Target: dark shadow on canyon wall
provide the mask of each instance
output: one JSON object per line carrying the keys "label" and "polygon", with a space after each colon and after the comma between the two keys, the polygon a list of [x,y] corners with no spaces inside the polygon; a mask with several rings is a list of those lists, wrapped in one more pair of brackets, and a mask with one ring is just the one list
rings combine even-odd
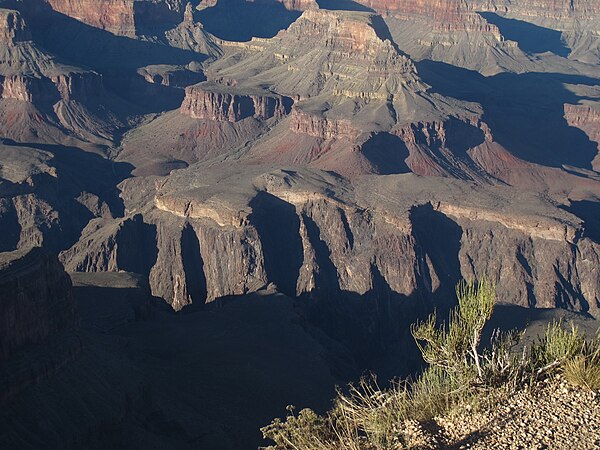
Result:
{"label": "dark shadow on canyon wall", "polygon": [[[126,210],[117,184],[130,177],[133,166],[128,163],[111,161],[95,153],[87,152],[78,148],[51,144],[27,143],[19,143],[6,139],[2,142],[8,146],[21,148],[25,151],[30,148],[42,150],[50,153],[52,157],[49,164],[56,169],[57,177],[46,174],[33,175],[34,187],[14,187],[14,193],[8,195],[32,194],[52,206],[60,220],[60,225],[41,229],[44,239],[44,245],[51,251],[64,250],[75,244],[84,228],[95,215],[79,200],[83,192],[95,195],[100,202],[105,202],[113,217],[122,217]],[[18,233],[20,229],[17,213],[12,207],[2,214],[3,228],[7,233],[0,238],[0,248],[14,250],[18,242]],[[137,265],[133,271],[141,272]]]}
{"label": "dark shadow on canyon wall", "polygon": [[[455,298],[454,291],[457,283],[462,279],[459,256],[462,234],[462,229],[453,221],[445,215],[434,210],[431,203],[411,208],[410,216],[413,227],[413,232],[425,255],[429,257],[439,281],[439,288],[433,293],[439,300],[435,303],[439,305],[453,306],[452,302]],[[434,284],[433,280],[429,279],[428,282]]]}
{"label": "dark shadow on canyon wall", "polygon": [[303,248],[300,236],[300,222],[294,206],[262,190],[251,200],[250,205],[253,211],[249,219],[259,233],[263,250],[265,262],[265,268],[269,280],[276,284],[280,291],[291,297],[295,296],[298,277],[303,261]]}
{"label": "dark shadow on canyon wall", "polygon": [[600,243],[600,203],[598,202],[585,200],[581,201],[572,201],[569,207],[564,207],[562,208],[578,217],[584,222],[584,229],[583,236],[588,237],[597,243]]}
{"label": "dark shadow on canyon wall", "polygon": [[84,191],[94,194],[107,203],[113,216],[118,217],[123,217],[125,208],[123,201],[119,196],[118,184],[131,176],[131,172],[135,168],[129,163],[112,161],[97,154],[79,149],[79,148],[53,144],[33,143],[23,143],[10,140],[3,140],[6,144],[16,147],[40,149],[51,153],[53,157],[50,164],[57,168],[59,178],[64,178],[64,182],[55,184],[57,186],[39,190],[40,196],[55,194],[60,197],[68,196]]}
{"label": "dark shadow on canyon wall", "polygon": [[[184,90],[149,82],[136,72],[139,68],[152,65],[186,66],[191,63],[198,64],[205,60],[207,56],[196,52],[175,48],[159,42],[153,42],[121,36],[96,28],[54,11],[42,1],[34,7],[26,9],[25,14],[26,18],[31,24],[34,41],[63,61],[92,69],[103,75],[104,86],[110,91],[141,108],[138,112],[132,105],[121,107],[133,109],[126,112],[135,114],[157,112],[175,108],[180,105]],[[138,4],[152,2],[136,2],[136,8],[143,7]]]}
{"label": "dark shadow on canyon wall", "polygon": [[206,30],[221,39],[233,41],[250,41],[252,37],[269,38],[274,36],[281,30],[286,28],[299,17],[301,13],[297,11],[289,11],[280,3],[275,1],[243,2],[232,0],[219,0],[216,6],[204,9],[198,13],[199,18]]}
{"label": "dark shadow on canyon wall", "polygon": [[129,272],[141,274],[148,278],[150,271],[155,264],[158,256],[157,237],[156,225],[145,223],[141,214],[137,214],[124,222],[118,232],[116,239],[117,242],[127,243],[127,245],[119,245],[117,248],[117,264],[120,269]]}
{"label": "dark shadow on canyon wall", "polygon": [[583,99],[566,88],[565,84],[576,84],[594,86],[600,84],[600,80],[588,77],[553,73],[527,73],[523,74],[503,73],[493,76],[485,77],[474,71],[460,68],[445,63],[426,60],[417,63],[419,73],[425,82],[434,86],[433,90],[441,94],[463,100],[480,103],[484,110],[483,119],[490,127],[495,140],[513,154],[521,159],[546,166],[557,167],[568,165],[586,169],[592,169],[591,162],[597,154],[597,144],[591,141],[585,133],[577,128],[569,126],[564,116],[564,104],[576,104]]}
{"label": "dark shadow on canyon wall", "polygon": [[359,11],[366,12],[374,12],[373,9],[352,0],[317,0],[319,7],[323,9],[334,10]]}
{"label": "dark shadow on canyon wall", "polygon": [[26,18],[30,22],[34,40],[53,54],[67,61],[103,72],[104,69],[119,69],[126,72],[148,65],[164,64],[171,65],[185,65],[191,62],[200,62],[206,59],[206,55],[187,50],[171,47],[158,42],[154,42],[121,36],[91,26],[53,10],[40,2],[37,7],[26,11]]}
{"label": "dark shadow on canyon wall", "polygon": [[361,150],[364,155],[374,167],[378,174],[384,175],[393,174],[409,173],[410,170],[405,161],[409,154],[408,149],[403,141],[397,136],[387,133],[377,133],[371,137],[363,145]]}
{"label": "dark shadow on canyon wall", "polygon": [[19,220],[17,212],[13,205],[3,199],[0,198],[0,230],[3,230],[0,234],[0,252],[7,252],[16,250],[19,242],[22,229]]}
{"label": "dark shadow on canyon wall", "polygon": [[207,285],[204,270],[204,262],[201,255],[198,237],[192,225],[188,223],[182,230],[181,241],[182,262],[187,288],[193,304],[200,305],[205,304],[207,297]]}
{"label": "dark shadow on canyon wall", "polygon": [[527,22],[515,19],[506,18],[491,12],[481,12],[480,14],[490,23],[497,26],[503,36],[508,40],[515,41],[522,50],[529,53],[538,53],[551,52],[559,56],[566,57],[570,54],[570,50],[564,43],[562,39],[562,32],[546,28]]}
{"label": "dark shadow on canyon wall", "polygon": [[546,330],[547,325],[553,321],[562,321],[565,326],[569,327],[571,322],[579,327],[581,331],[585,333],[589,336],[595,335],[598,328],[597,320],[585,313],[581,313],[559,309],[528,308],[514,305],[502,304],[496,304],[491,318],[483,330],[482,343],[489,343],[493,333],[497,331],[506,332],[513,330],[524,332],[524,344],[529,345],[538,338],[543,336]]}
{"label": "dark shadow on canyon wall", "polygon": [[336,267],[331,260],[331,252],[325,241],[321,239],[321,231],[319,227],[310,216],[303,214],[302,219],[305,225],[309,242],[314,250],[314,254],[318,271],[315,275],[315,289],[312,296],[323,297],[330,297],[339,293],[340,289],[338,272]]}

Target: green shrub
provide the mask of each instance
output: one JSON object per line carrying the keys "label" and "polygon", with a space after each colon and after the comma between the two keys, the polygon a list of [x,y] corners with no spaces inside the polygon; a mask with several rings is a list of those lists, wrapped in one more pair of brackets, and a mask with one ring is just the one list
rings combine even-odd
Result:
{"label": "green shrub", "polygon": [[479,350],[482,330],[491,316],[496,298],[494,285],[484,279],[478,283],[466,282],[459,283],[456,290],[458,301],[458,307],[451,312],[448,325],[444,324],[438,327],[435,312],[424,322],[414,325],[411,330],[425,361],[433,367],[441,368],[451,380],[469,383],[475,374],[480,380],[483,375]]}
{"label": "green shrub", "polygon": [[533,345],[530,359],[538,374],[545,372],[559,366],[566,361],[572,359],[577,355],[582,353],[586,346],[586,340],[585,335],[581,334],[576,326],[572,325],[570,330],[565,329],[561,321],[554,321],[548,325],[545,334],[539,343]]}
{"label": "green shrub", "polygon": [[485,280],[478,283],[460,283],[457,287],[458,307],[451,313],[447,324],[438,325],[435,313],[423,322],[415,324],[411,330],[425,361],[430,364],[417,380],[393,384],[389,389],[381,390],[374,378],[361,380],[357,385],[350,385],[347,393],[339,392],[331,410],[323,417],[306,408],[296,415],[291,407],[285,422],[277,418],[268,426],[261,429],[265,438],[274,441],[273,450],[395,450],[410,448],[414,436],[409,423],[416,421],[425,422],[445,413],[457,405],[476,405],[482,399],[496,398],[495,395],[514,391],[522,386],[561,371],[569,383],[589,390],[600,390],[600,337],[590,341],[575,327],[566,330],[561,322],[552,322],[541,339],[529,348],[525,348],[520,352],[515,351],[524,334],[518,332],[494,333],[489,347],[480,354],[479,350],[482,330],[492,313],[496,297],[494,286]]}
{"label": "green shrub", "polygon": [[293,406],[288,406],[288,415],[285,421],[276,418],[271,424],[261,429],[264,438],[273,441],[275,445],[267,448],[274,450],[286,450],[290,449],[297,450],[323,450],[332,448],[328,445],[329,437],[331,434],[327,418],[319,416],[313,411],[309,409],[303,409],[295,416]]}

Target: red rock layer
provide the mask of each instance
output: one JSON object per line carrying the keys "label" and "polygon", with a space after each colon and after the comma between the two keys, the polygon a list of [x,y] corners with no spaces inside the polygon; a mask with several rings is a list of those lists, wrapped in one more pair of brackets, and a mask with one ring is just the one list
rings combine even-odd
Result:
{"label": "red rock layer", "polygon": [[237,122],[249,117],[261,119],[279,118],[288,113],[291,105],[291,100],[278,95],[248,95],[204,89],[201,85],[196,85],[186,89],[186,95],[180,110],[184,114],[193,118],[220,121]]}
{"label": "red rock layer", "polygon": [[294,108],[291,115],[290,127],[291,131],[323,139],[348,139],[352,141],[356,139],[360,133],[352,124],[351,120],[339,119],[331,119],[318,115],[308,113],[298,108]]}
{"label": "red rock layer", "polygon": [[50,78],[35,78],[22,75],[17,75],[4,77],[0,75],[0,99],[10,99],[32,103],[54,103],[60,100],[75,100],[84,101],[95,96],[104,89],[101,76],[93,72],[88,72],[76,73],[70,73],[60,74]]}
{"label": "red rock layer", "polygon": [[468,4],[463,0],[356,0],[360,3],[373,9],[382,14],[389,14],[402,19],[407,19],[422,18],[433,22],[432,26],[437,31],[474,31],[492,33],[499,37],[500,33],[496,26],[489,24],[478,14],[470,11]]}
{"label": "red rock layer", "polygon": [[509,13],[523,17],[557,19],[578,18],[585,20],[597,18],[600,13],[600,3],[596,0],[477,0],[470,3],[470,7],[474,9],[487,11]]}
{"label": "red rock layer", "polygon": [[92,26],[110,31],[116,34],[127,35],[135,35],[140,28],[156,26],[161,26],[170,22],[176,23],[183,16],[182,0],[174,0],[142,1],[132,0],[45,0],[54,10]]}

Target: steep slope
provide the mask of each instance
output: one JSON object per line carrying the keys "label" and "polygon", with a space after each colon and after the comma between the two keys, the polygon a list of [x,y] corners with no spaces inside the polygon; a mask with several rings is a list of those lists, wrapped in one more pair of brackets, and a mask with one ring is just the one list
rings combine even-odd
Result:
{"label": "steep slope", "polygon": [[431,59],[479,71],[487,75],[505,71],[521,72],[532,68],[534,64],[531,58],[519,49],[516,42],[505,39],[498,27],[488,21],[477,12],[467,0],[403,0],[397,1],[375,0],[358,1],[383,15],[396,43],[415,60]]}
{"label": "steep slope", "polygon": [[0,121],[4,136],[23,142],[50,142],[57,143],[68,142],[68,138],[100,144],[109,144],[120,130],[126,126],[123,111],[125,107],[123,102],[105,91],[101,75],[93,71],[79,68],[65,64],[41,48],[34,42],[25,22],[18,11],[2,9],[0,13],[0,39],[2,39],[0,73]]}
{"label": "steep slope", "polygon": [[53,145],[18,144],[13,142],[1,142],[0,147],[0,223],[3,231],[0,237],[0,251],[8,251],[35,246],[40,246],[56,252],[69,247],[79,239],[81,231],[91,219],[99,217],[117,217],[122,214],[123,207],[115,185],[125,178],[131,169],[130,165],[113,163],[100,156],[76,148]]}
{"label": "steep slope", "polygon": [[[457,101],[431,92],[430,87],[421,81],[411,60],[399,52],[390,39],[385,25],[379,16],[367,13],[309,9],[287,29],[271,39],[254,39],[248,43],[223,42],[224,56],[207,67],[206,74],[212,83],[188,90],[180,113],[202,120],[210,119],[213,124],[231,120],[223,115],[190,113],[190,105],[213,103],[216,97],[197,95],[209,86],[211,91],[220,91],[225,95],[233,89],[242,97],[244,93],[264,92],[265,97],[281,95],[295,100],[290,115],[276,114],[282,120],[269,125],[268,131],[257,134],[243,149],[236,145],[221,147],[221,154],[234,153],[236,158],[256,165],[270,161],[279,164],[299,164],[334,170],[351,177],[366,173],[389,173],[421,170],[426,166],[439,173],[455,172],[465,177],[484,177],[468,158],[463,161],[460,155],[448,164],[447,157],[452,152],[444,135],[447,128],[463,128],[475,146],[483,140],[485,126],[478,121],[481,112],[477,105]],[[144,128],[147,135],[161,136],[151,130],[161,124],[161,120]],[[425,160],[419,166],[404,163],[409,153],[413,159]],[[139,152],[126,141],[124,146],[128,156]],[[395,147],[388,155],[381,151],[382,144]],[[166,138],[155,146],[173,147]],[[220,109],[222,105],[211,104],[207,110]],[[189,158],[181,158],[188,162],[195,162]]]}
{"label": "steep slope", "polygon": [[596,314],[600,297],[598,281],[599,244],[583,234],[582,220],[552,205],[538,195],[502,188],[483,188],[473,184],[438,178],[424,178],[408,175],[366,178],[354,186],[328,173],[308,171],[232,171],[227,177],[222,170],[191,168],[175,172],[159,186],[133,179],[122,185],[128,209],[138,214],[98,229],[85,231],[82,241],[60,256],[69,270],[86,271],[118,270],[129,267],[125,261],[142,251],[142,247],[131,245],[149,229],[156,230],[156,251],[147,263],[152,291],[178,309],[190,303],[206,303],[227,295],[240,295],[274,282],[287,295],[329,298],[385,292],[393,298],[443,298],[451,292],[457,279],[485,275],[497,283],[499,295],[505,302],[526,306],[565,307]]}
{"label": "steep slope", "polygon": [[176,24],[181,20],[187,1],[181,0],[103,0],[99,1],[81,0],[41,0],[47,3],[56,11],[95,27],[120,35],[132,36],[156,32]]}
{"label": "steep slope", "polygon": [[0,254],[0,320],[2,324],[0,332],[0,378],[3,388],[0,394],[0,403],[3,408],[15,397],[30,386],[51,376],[80,353],[82,347],[73,334],[79,323],[79,316],[73,296],[71,280],[55,257],[38,248],[29,249]]}

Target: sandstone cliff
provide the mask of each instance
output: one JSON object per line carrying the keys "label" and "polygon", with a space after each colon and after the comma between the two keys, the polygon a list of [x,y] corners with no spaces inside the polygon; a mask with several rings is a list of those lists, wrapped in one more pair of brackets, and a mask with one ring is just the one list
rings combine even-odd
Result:
{"label": "sandstone cliff", "polygon": [[222,121],[237,122],[249,117],[264,120],[272,118],[281,118],[289,112],[292,103],[291,99],[268,93],[249,94],[244,92],[210,83],[204,83],[187,88],[185,98],[181,107],[181,113],[197,119],[204,119],[216,121]]}
{"label": "sandstone cliff", "polygon": [[56,11],[95,27],[109,31],[116,34],[131,36],[144,33],[150,30],[154,31],[164,29],[167,24],[177,24],[183,16],[184,1],[180,0],[104,0],[100,1],[80,0],[44,0]]}

